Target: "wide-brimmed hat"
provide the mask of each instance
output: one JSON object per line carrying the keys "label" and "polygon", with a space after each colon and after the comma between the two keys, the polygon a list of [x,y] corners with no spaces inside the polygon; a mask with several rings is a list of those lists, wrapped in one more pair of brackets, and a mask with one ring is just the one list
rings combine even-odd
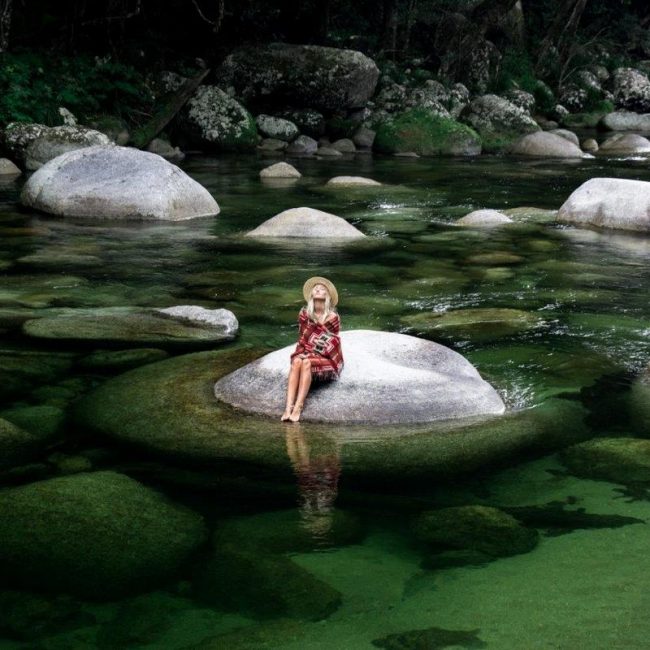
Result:
{"label": "wide-brimmed hat", "polygon": [[315,276],[308,279],[303,286],[303,295],[306,301],[310,299],[312,288],[318,284],[323,284],[327,289],[329,293],[332,307],[338,303],[338,293],[333,283],[325,277]]}

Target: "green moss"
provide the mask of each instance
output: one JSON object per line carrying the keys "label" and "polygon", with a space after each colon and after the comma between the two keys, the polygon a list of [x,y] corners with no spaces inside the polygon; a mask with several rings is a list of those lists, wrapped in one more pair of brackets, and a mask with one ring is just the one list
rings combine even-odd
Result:
{"label": "green moss", "polygon": [[379,124],[375,141],[375,147],[379,152],[390,153],[413,151],[421,155],[480,153],[480,138],[474,130],[449,118],[442,117],[425,109],[416,108],[400,114],[393,118]]}
{"label": "green moss", "polygon": [[338,117],[333,117],[326,121],[326,131],[330,137],[335,139],[344,138],[351,138],[359,126],[358,122],[349,119]]}

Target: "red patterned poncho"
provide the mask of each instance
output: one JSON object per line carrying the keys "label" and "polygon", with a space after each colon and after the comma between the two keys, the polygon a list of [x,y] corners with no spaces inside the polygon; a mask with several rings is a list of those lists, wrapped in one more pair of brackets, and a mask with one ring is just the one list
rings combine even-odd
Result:
{"label": "red patterned poncho", "polygon": [[344,364],[339,334],[340,328],[340,317],[335,313],[329,316],[327,322],[323,324],[318,323],[310,319],[305,307],[300,310],[298,318],[299,330],[299,339],[295,350],[290,357],[292,361],[297,355],[304,355],[311,360],[311,370],[312,378],[318,380],[327,380],[338,379]]}

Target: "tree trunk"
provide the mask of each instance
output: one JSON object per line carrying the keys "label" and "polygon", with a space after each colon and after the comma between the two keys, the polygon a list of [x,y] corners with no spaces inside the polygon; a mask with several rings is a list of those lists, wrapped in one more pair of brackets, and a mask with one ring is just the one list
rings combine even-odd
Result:
{"label": "tree trunk", "polygon": [[13,0],[0,0],[0,52],[3,52],[7,51],[9,44],[9,36],[11,24],[13,5]]}

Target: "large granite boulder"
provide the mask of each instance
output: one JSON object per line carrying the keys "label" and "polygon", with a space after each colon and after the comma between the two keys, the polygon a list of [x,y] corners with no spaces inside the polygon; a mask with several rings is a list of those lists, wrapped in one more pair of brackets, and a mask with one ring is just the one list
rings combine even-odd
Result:
{"label": "large granite boulder", "polygon": [[557,217],[558,221],[579,226],[589,226],[646,232],[650,231],[650,182],[615,178],[592,178],[573,192],[561,207]]}
{"label": "large granite boulder", "polygon": [[198,547],[206,541],[207,533],[201,516],[182,506],[170,502],[166,497],[128,477],[111,471],[103,471],[49,479],[19,487],[0,490],[0,567],[3,581],[22,588],[70,593],[93,600],[111,599],[134,592],[145,591],[175,577],[179,569]]}
{"label": "large granite boulder", "polygon": [[599,125],[606,129],[616,131],[631,131],[650,132],[650,113],[641,114],[629,111],[615,111],[604,116],[600,121]]}
{"label": "large granite boulder", "polygon": [[618,68],[613,72],[612,81],[612,88],[616,105],[619,108],[640,113],[646,113],[650,112],[650,81],[647,75],[640,71],[632,68]]}
{"label": "large granite boulder", "polygon": [[208,191],[179,168],[158,155],[127,147],[98,145],[67,152],[46,163],[29,178],[23,187],[20,197],[22,204],[53,215],[68,217],[81,217],[98,220],[113,219],[156,220],[176,221],[199,217],[213,216],[219,213],[219,206]]}
{"label": "large granite boulder", "polygon": [[502,149],[523,135],[540,130],[539,124],[521,108],[501,97],[490,94],[476,97],[464,110],[461,116],[462,121],[470,125],[480,136],[485,150],[493,151]]}
{"label": "large granite boulder", "polygon": [[585,156],[581,149],[577,145],[566,138],[551,132],[543,131],[528,134],[515,141],[508,149],[509,153],[516,155],[539,157],[572,158],[581,158]]}
{"label": "large granite boulder", "polygon": [[217,71],[217,77],[226,85],[234,86],[237,92],[247,103],[284,106],[290,104],[298,107],[329,111],[363,107],[373,94],[379,77],[379,70],[373,60],[358,51],[311,45],[297,45],[282,43],[275,43],[267,45],[243,47],[231,53]]}
{"label": "large granite boulder", "polygon": [[[331,422],[366,422],[389,423],[424,422],[479,415],[504,413],[505,407],[497,393],[461,355],[441,345],[402,334],[361,330],[342,332],[341,338],[345,363],[340,379],[321,391],[313,391],[305,405],[304,419]],[[215,397],[243,410],[275,416],[284,404],[289,357],[295,346],[289,346],[267,355],[219,380],[215,385]]]}
{"label": "large granite boulder", "polygon": [[110,146],[114,143],[104,134],[96,130],[81,126],[70,126],[64,125],[50,128],[32,140],[25,149],[24,154],[25,166],[27,170],[34,170],[38,169],[50,160],[66,152],[96,145]]}
{"label": "large granite boulder", "polygon": [[332,214],[306,207],[301,207],[286,210],[266,221],[245,235],[251,237],[280,237],[303,238],[354,239],[359,239],[367,237],[342,218]]}
{"label": "large granite boulder", "polygon": [[233,313],[224,309],[209,310],[191,305],[181,305],[163,309],[138,308],[132,307],[63,309],[55,315],[27,320],[23,326],[24,333],[35,338],[61,341],[99,343],[125,345],[201,346],[232,340],[238,331],[238,322]]}
{"label": "large granite boulder", "polygon": [[251,151],[257,146],[257,126],[254,118],[239,102],[218,87],[209,85],[201,85],[180,112],[177,120],[181,134],[181,139],[184,145],[197,147],[205,151]]}
{"label": "large granite boulder", "polygon": [[599,146],[598,153],[602,155],[627,155],[650,154],[650,140],[636,134],[628,133],[619,133],[609,138]]}

